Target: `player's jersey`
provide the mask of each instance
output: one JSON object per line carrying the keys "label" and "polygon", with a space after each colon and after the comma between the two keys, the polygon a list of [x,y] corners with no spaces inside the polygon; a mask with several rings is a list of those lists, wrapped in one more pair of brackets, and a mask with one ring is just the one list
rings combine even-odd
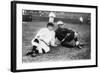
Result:
{"label": "player's jersey", "polygon": [[65,37],[66,39],[65,40],[69,42],[72,40],[73,40],[74,36],[74,31],[70,30],[66,28],[59,28],[55,31],[56,35],[56,38],[57,36],[58,40],[62,41]]}
{"label": "player's jersey", "polygon": [[51,12],[49,13],[49,17],[54,17],[52,18],[56,17],[55,13]]}
{"label": "player's jersey", "polygon": [[49,45],[52,45],[52,47],[55,43],[55,32],[53,31],[51,31],[47,28],[44,28],[40,29],[40,30],[35,37],[36,38],[37,38],[44,41]]}

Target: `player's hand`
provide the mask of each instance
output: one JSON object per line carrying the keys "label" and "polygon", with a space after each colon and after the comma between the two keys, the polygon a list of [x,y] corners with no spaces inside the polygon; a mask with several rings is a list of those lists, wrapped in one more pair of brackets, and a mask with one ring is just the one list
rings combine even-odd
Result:
{"label": "player's hand", "polygon": [[59,45],[55,44],[52,46],[56,47]]}

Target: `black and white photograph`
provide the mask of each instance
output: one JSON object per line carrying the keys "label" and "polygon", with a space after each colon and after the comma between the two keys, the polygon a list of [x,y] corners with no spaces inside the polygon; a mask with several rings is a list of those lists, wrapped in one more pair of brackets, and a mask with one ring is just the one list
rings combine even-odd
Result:
{"label": "black and white photograph", "polygon": [[16,30],[15,28],[16,34],[16,70],[28,70],[32,69],[34,70],[39,69],[43,70],[42,69],[59,68],[72,68],[80,66],[78,67],[96,66],[96,49],[97,51],[96,44],[96,20],[96,6],[81,6],[75,5],[77,6],[71,5],[73,6],[69,5],[67,6],[58,4],[57,6],[57,4],[35,3],[34,2],[29,4],[24,2],[25,3],[16,2],[16,15],[15,13],[16,18],[14,23],[16,24]]}
{"label": "black and white photograph", "polygon": [[89,13],[84,13],[72,12],[50,11],[32,10],[22,10],[23,14],[22,23],[22,58],[23,63],[26,62],[36,62],[49,61],[72,60],[78,60],[91,59],[91,30],[91,14]]}

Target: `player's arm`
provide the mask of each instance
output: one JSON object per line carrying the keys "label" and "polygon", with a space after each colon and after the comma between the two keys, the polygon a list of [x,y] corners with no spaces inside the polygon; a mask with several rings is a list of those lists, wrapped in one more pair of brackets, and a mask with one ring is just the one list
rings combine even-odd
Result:
{"label": "player's arm", "polygon": [[57,46],[61,44],[59,39],[57,37],[57,31],[59,30],[55,30],[55,43]]}
{"label": "player's arm", "polygon": [[55,35],[55,31],[52,36],[51,42],[51,46],[57,46],[57,44],[55,42],[55,38],[56,40]]}
{"label": "player's arm", "polygon": [[64,30],[68,33],[75,32],[70,28],[64,28]]}
{"label": "player's arm", "polygon": [[35,37],[35,38],[39,39],[42,34],[44,31],[43,29],[40,29],[37,33]]}
{"label": "player's arm", "polygon": [[43,32],[42,28],[41,31],[40,29],[32,40],[31,43],[33,44],[34,39],[39,39],[41,35],[41,32]]}

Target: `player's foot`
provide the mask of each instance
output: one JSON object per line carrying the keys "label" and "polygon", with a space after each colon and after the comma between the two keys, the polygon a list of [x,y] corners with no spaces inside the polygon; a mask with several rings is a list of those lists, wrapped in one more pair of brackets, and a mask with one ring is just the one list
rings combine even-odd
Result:
{"label": "player's foot", "polygon": [[33,51],[34,52],[29,52],[25,55],[27,56],[36,57],[37,55],[37,53]]}
{"label": "player's foot", "polygon": [[75,47],[79,48],[77,49],[81,49],[83,48],[79,45]]}
{"label": "player's foot", "polygon": [[36,57],[37,55],[38,54],[34,53],[29,56],[33,57]]}
{"label": "player's foot", "polygon": [[32,54],[29,56],[33,57],[36,57],[37,55],[36,51],[32,51]]}
{"label": "player's foot", "polygon": [[77,40],[75,46],[79,49],[83,48],[80,46],[80,42],[78,41]]}
{"label": "player's foot", "polygon": [[29,52],[25,55],[28,56],[32,54],[32,52]]}
{"label": "player's foot", "polygon": [[82,47],[80,45],[76,47],[80,48],[78,49],[82,49]]}

